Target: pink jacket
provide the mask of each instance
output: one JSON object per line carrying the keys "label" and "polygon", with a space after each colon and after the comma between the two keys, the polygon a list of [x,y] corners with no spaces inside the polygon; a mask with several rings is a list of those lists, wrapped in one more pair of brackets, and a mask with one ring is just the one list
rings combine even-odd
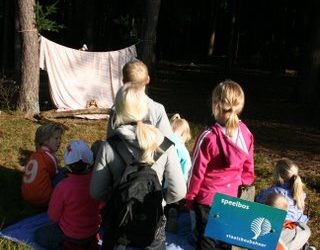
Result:
{"label": "pink jacket", "polygon": [[89,196],[89,187],[92,174],[91,174],[78,175],[70,174],[56,186],[52,194],[48,210],[48,214],[50,219],[58,224],[65,235],[74,239],[86,239],[92,236],[98,232],[101,220],[99,212],[99,203]]}
{"label": "pink jacket", "polygon": [[249,130],[243,122],[239,122],[239,127],[241,131],[249,153],[245,152],[230,140],[221,130],[219,125],[215,124],[210,128],[206,130],[198,137],[193,151],[192,160],[192,168],[188,186],[188,191],[186,196],[187,204],[193,203],[195,201],[203,205],[207,205],[211,206],[215,193],[217,192],[236,197],[238,192],[238,187],[241,185],[251,185],[254,180],[253,136]]}

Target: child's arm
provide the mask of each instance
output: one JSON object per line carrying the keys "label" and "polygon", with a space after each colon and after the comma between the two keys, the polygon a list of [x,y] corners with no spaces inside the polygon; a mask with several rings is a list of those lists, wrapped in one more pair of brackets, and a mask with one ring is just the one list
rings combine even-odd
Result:
{"label": "child's arm", "polygon": [[199,138],[193,153],[193,163],[191,171],[192,171],[191,174],[186,197],[186,205],[187,209],[191,209],[194,200],[198,194],[200,188],[205,175],[208,164],[212,156],[213,150],[213,146],[208,137],[205,137],[204,132],[200,137],[204,136],[204,138],[203,139]]}
{"label": "child's arm", "polygon": [[[108,193],[110,193],[112,185],[112,176],[109,167],[107,163],[107,155],[112,153],[113,154],[110,150],[108,151],[107,147],[107,143],[103,143],[100,148],[97,155],[92,175],[90,186],[90,194],[94,199],[102,201],[105,201]],[[120,164],[122,163],[120,160]]]}
{"label": "child's arm", "polygon": [[48,211],[48,215],[50,219],[54,222],[58,223],[62,215],[63,210],[64,194],[64,193],[61,187],[63,186],[61,185],[57,185],[57,186],[53,191],[49,204]]}
{"label": "child's arm", "polygon": [[244,162],[243,169],[241,177],[242,181],[242,185],[252,185],[252,184],[254,181],[254,152],[253,154],[254,148],[254,140],[252,135],[251,134],[250,143],[248,149],[248,159]]}

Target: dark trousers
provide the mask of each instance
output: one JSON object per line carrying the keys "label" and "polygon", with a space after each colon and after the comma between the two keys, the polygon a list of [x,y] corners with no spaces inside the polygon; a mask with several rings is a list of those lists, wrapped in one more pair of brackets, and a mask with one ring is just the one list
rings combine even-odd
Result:
{"label": "dark trousers", "polygon": [[205,232],[205,228],[208,221],[209,211],[210,213],[210,207],[208,206],[195,203],[194,208],[196,220],[196,224],[195,228],[197,237],[196,249],[199,250],[212,250],[216,249],[215,245],[215,241],[209,238],[205,237],[204,232]]}

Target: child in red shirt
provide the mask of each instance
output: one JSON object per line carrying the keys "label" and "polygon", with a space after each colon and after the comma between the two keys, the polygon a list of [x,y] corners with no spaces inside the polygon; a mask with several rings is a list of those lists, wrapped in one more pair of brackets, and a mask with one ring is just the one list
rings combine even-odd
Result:
{"label": "child in red shirt", "polygon": [[22,183],[21,190],[23,199],[35,207],[41,207],[46,208],[50,199],[54,184],[54,179],[59,174],[56,153],[60,146],[62,133],[62,128],[53,124],[46,124],[41,126],[36,130],[35,141],[36,152],[32,153],[28,162],[25,167],[24,173],[22,179]]}

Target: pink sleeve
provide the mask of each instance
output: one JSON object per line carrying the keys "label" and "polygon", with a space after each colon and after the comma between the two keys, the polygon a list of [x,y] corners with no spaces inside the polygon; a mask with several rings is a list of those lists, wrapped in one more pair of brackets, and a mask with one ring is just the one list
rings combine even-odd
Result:
{"label": "pink sleeve", "polygon": [[202,133],[198,139],[196,146],[195,146],[192,158],[192,170],[188,186],[188,192],[187,190],[186,200],[194,200],[198,193],[205,175],[206,170],[209,162],[212,156],[212,143],[211,143],[207,132],[204,136],[205,131],[204,133]]}
{"label": "pink sleeve", "polygon": [[54,222],[59,222],[61,215],[62,217],[64,198],[64,193],[62,189],[62,187],[65,185],[60,185],[63,183],[59,183],[59,185],[57,185],[53,191],[49,204],[48,211],[48,215],[50,219]]}
{"label": "pink sleeve", "polygon": [[243,169],[241,177],[242,181],[242,185],[252,185],[254,181],[254,152],[253,154],[254,148],[254,140],[252,134],[248,131],[251,134],[248,134],[247,139],[249,141],[248,150],[248,154],[249,154],[248,158],[244,163]]}

